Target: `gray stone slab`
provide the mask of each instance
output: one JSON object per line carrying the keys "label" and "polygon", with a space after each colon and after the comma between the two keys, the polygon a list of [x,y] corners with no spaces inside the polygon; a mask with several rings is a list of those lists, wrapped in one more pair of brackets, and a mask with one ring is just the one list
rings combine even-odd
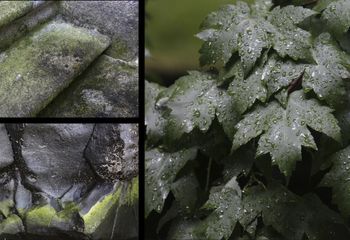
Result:
{"label": "gray stone slab", "polygon": [[49,105],[38,115],[41,117],[121,117],[125,118],[130,117],[138,117],[139,107],[139,87],[138,68],[132,64],[117,60],[104,55],[99,58],[82,76],[77,79],[65,90]]}
{"label": "gray stone slab", "polygon": [[85,149],[93,130],[93,124],[30,124],[25,127],[23,135],[22,155],[27,168],[30,174],[26,174],[26,182],[34,188],[39,190],[53,197],[58,198],[64,195],[73,185],[83,183],[87,187],[94,182],[94,175],[87,161],[83,155]]}
{"label": "gray stone slab", "polygon": [[61,13],[68,19],[78,25],[89,28],[95,28],[102,33],[109,36],[112,40],[112,45],[110,49],[108,49],[107,54],[115,58],[130,61],[138,57],[138,44],[139,26],[138,28],[139,20],[139,2],[135,1],[62,1]]}

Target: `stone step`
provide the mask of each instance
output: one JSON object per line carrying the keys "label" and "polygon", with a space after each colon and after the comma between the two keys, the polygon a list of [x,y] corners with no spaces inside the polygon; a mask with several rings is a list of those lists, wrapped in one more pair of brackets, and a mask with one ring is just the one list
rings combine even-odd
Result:
{"label": "stone step", "polygon": [[138,96],[139,91],[138,84],[138,68],[136,64],[114,59],[106,55],[102,55],[97,61],[92,64],[86,72],[85,72],[65,90],[37,116],[42,117],[124,117],[138,117],[138,111],[139,107]]}
{"label": "stone step", "polygon": [[108,36],[112,39],[112,43],[106,54],[114,58],[131,61],[138,57],[138,29],[139,23],[138,19],[139,9],[139,2],[127,0],[125,1],[62,1],[60,5],[60,13],[68,20],[73,22],[78,25],[88,28],[95,28],[100,32]]}
{"label": "stone step", "polygon": [[[45,2],[39,1],[35,1],[30,9],[32,10],[28,12],[23,16],[14,20],[0,28],[0,50],[3,50],[7,48],[15,41],[19,39],[27,34],[39,25],[43,24],[51,19],[58,14],[58,3],[51,1]],[[20,2],[23,3],[23,1]]]}
{"label": "stone step", "polygon": [[110,42],[109,38],[95,31],[85,29],[74,26],[70,24],[58,21],[51,21],[13,44],[9,49],[0,54],[0,117],[31,117],[36,115],[79,75],[109,46]]}
{"label": "stone step", "polygon": [[16,19],[22,16],[28,12],[33,8],[33,2],[31,1],[1,1],[0,4],[0,28],[10,23]]}

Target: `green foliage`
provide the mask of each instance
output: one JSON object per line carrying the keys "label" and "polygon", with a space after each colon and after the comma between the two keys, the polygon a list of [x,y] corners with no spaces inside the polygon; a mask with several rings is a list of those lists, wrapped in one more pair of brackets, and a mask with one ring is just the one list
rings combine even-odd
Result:
{"label": "green foliage", "polygon": [[203,40],[200,61],[203,66],[202,71],[191,71],[168,88],[146,81],[146,219],[147,236],[162,239],[261,239],[314,240],[350,239],[350,134],[350,93],[350,56],[345,39],[349,36],[350,19],[349,0],[281,1],[257,0],[251,4],[237,1],[235,5],[224,6],[204,19],[198,37]]}

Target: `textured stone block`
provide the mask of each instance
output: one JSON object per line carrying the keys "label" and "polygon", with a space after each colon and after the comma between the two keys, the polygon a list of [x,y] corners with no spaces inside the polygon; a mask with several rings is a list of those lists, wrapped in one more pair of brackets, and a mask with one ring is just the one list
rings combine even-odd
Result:
{"label": "textured stone block", "polygon": [[139,110],[138,95],[139,91],[138,84],[138,68],[128,63],[111,58],[107,56],[103,55],[78,79],[75,81],[64,91],[44,110],[38,115],[41,117],[125,117],[138,117],[138,108]]}
{"label": "textured stone block", "polygon": [[49,103],[80,74],[97,57],[109,46],[110,42],[107,37],[96,32],[76,27],[70,24],[53,21],[43,26],[36,31],[14,43],[11,48],[0,54],[0,117],[27,117],[34,116]]}
{"label": "textured stone block", "polygon": [[138,57],[138,37],[139,31],[138,27],[139,21],[139,3],[136,1],[63,1],[61,5],[61,12],[66,18],[78,25],[89,28],[95,28],[102,33],[109,36],[112,40],[112,46],[108,49],[107,54],[115,58],[130,61]]}
{"label": "textured stone block", "polygon": [[10,23],[14,20],[22,16],[31,10],[33,6],[33,2],[31,1],[1,1],[0,4],[0,28]]}

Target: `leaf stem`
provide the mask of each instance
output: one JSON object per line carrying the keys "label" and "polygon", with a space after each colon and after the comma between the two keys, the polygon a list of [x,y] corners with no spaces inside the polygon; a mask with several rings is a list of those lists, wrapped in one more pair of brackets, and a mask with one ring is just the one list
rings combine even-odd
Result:
{"label": "leaf stem", "polygon": [[209,158],[208,166],[207,171],[207,175],[206,182],[205,191],[206,193],[209,189],[209,185],[210,177],[212,162],[212,158]]}

